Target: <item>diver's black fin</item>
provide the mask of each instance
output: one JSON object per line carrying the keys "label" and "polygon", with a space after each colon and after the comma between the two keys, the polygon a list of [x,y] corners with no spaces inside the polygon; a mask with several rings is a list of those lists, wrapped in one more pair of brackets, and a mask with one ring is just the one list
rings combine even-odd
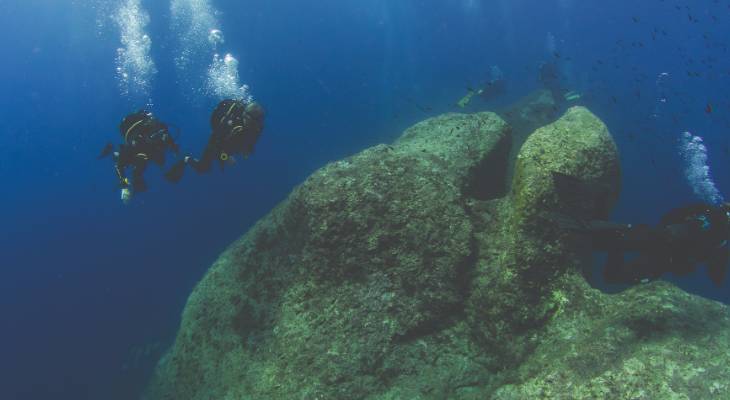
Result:
{"label": "diver's black fin", "polygon": [[112,154],[113,150],[113,144],[111,143],[107,143],[102,150],[97,158],[98,159],[102,159]]}
{"label": "diver's black fin", "polygon": [[571,214],[572,217],[585,218],[590,218],[590,215],[586,215],[582,212],[584,203],[586,203],[587,197],[592,198],[593,196],[587,184],[581,180],[577,178],[560,172],[552,171],[552,178],[556,193],[562,205],[562,211]]}
{"label": "diver's black fin", "polygon": [[178,141],[182,134],[182,132],[181,128],[176,125],[172,124],[168,124],[169,127],[175,129],[177,134],[176,136],[173,136],[173,141],[176,142]]}
{"label": "diver's black fin", "polygon": [[727,268],[730,256],[727,248],[724,247],[720,249],[708,260],[706,269],[709,277],[714,284],[718,287],[722,285],[727,274]]}
{"label": "diver's black fin", "polygon": [[572,216],[561,213],[555,212],[547,212],[543,214],[547,220],[554,224],[559,228],[563,230],[570,231],[574,231],[583,232],[587,230],[587,226],[586,222],[579,218],[572,217]]}
{"label": "diver's black fin", "polygon": [[603,275],[604,281],[609,284],[622,284],[629,283],[626,275],[624,259],[623,253],[619,252],[609,252],[604,266]]}
{"label": "diver's black fin", "polygon": [[635,258],[627,262],[624,259],[624,254],[619,252],[609,252],[604,271],[604,279],[607,284],[621,284],[628,285],[642,283],[654,280],[660,277],[664,271],[659,271],[654,266],[658,263],[649,256],[645,254],[640,254]]}
{"label": "diver's black fin", "polygon": [[579,193],[583,192],[587,184],[578,178],[559,172],[555,171],[551,171],[552,176],[554,184],[559,195],[562,194],[572,194]]}
{"label": "diver's black fin", "polygon": [[[585,205],[593,203],[599,210],[605,209],[606,197],[610,191],[610,187],[605,184],[599,184],[595,185],[570,175],[555,171],[551,171],[553,183],[558,197],[563,205],[564,209],[572,214],[579,213],[581,209],[585,213]],[[593,215],[576,215],[584,218],[591,219]]]}
{"label": "diver's black fin", "polygon": [[545,212],[544,215],[547,220],[557,225],[560,229],[582,233],[591,233],[596,234],[606,232],[613,232],[627,234],[631,232],[631,225],[600,220],[587,220],[557,212]]}
{"label": "diver's black fin", "polygon": [[137,177],[133,177],[132,182],[133,191],[136,193],[140,193],[145,192],[148,190],[147,184],[142,176],[135,176]]}
{"label": "diver's black fin", "polygon": [[672,255],[672,257],[667,260],[663,260],[656,264],[660,266],[659,268],[660,270],[656,273],[670,272],[674,275],[678,277],[686,276],[696,270],[696,263],[692,262],[687,256],[679,255]]}
{"label": "diver's black fin", "polygon": [[[624,262],[621,271],[623,283],[632,284],[645,283],[656,280],[669,271],[667,270],[668,260],[649,253],[639,253],[636,257],[628,262]],[[688,267],[678,264],[676,269],[680,271]]]}
{"label": "diver's black fin", "polygon": [[173,167],[164,175],[166,180],[172,183],[178,183],[182,179],[184,172],[186,164],[185,160],[181,159],[173,165]]}

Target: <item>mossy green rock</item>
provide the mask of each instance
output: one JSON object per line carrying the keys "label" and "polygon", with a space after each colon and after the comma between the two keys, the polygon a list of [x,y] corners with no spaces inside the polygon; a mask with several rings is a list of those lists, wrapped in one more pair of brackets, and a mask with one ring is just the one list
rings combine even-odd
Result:
{"label": "mossy green rock", "polygon": [[519,367],[515,382],[499,388],[490,398],[495,400],[610,399],[633,400],[678,399],[730,399],[730,314],[726,306],[688,294],[667,283],[658,282],[633,288],[616,295],[606,295],[589,288],[582,279],[576,278],[574,282],[574,297],[567,299],[559,312],[548,325],[539,344],[527,360]]}
{"label": "mossy green rock", "polygon": [[545,126],[555,121],[560,115],[563,110],[562,103],[558,103],[554,98],[551,92],[545,89],[539,89],[532,92],[497,113],[511,126],[513,132],[512,139],[513,144],[509,156],[508,173],[506,177],[508,183],[512,182],[512,174],[517,155],[521,148],[522,144],[526,141],[530,134],[538,128]]}
{"label": "mossy green rock", "polygon": [[[719,331],[728,325],[725,308],[685,294],[664,283],[641,287],[613,297],[589,288],[578,270],[576,251],[554,228],[546,228],[541,209],[561,208],[562,202],[546,172],[554,169],[581,179],[589,191],[608,185],[607,202],[589,201],[583,211],[601,215],[617,195],[617,152],[604,125],[584,108],[575,108],[553,124],[535,131],[522,148],[511,194],[502,184],[510,138],[510,127],[494,113],[446,114],[415,125],[391,146],[379,145],[318,170],[220,256],[187,300],[176,341],[160,362],[144,398],[149,400],[270,399],[447,399],[598,398],[589,395],[609,392],[609,398],[635,398],[641,379],[651,385],[644,389],[667,395],[700,393],[697,379],[720,377],[729,361]],[[710,381],[704,394],[727,393],[723,381]],[[683,355],[663,356],[670,346],[683,346]],[[702,325],[703,317],[713,317],[713,323]]]}
{"label": "mossy green rock", "polygon": [[582,202],[573,202],[572,206],[578,205],[584,210],[569,210],[573,212],[580,211],[584,214],[596,211],[594,217],[606,217],[618,197],[620,185],[620,172],[617,149],[605,125],[584,107],[572,107],[556,122],[537,129],[526,141],[518,154],[513,181],[513,194],[514,206],[520,220],[534,219],[539,213],[558,208],[564,199],[559,198],[552,175],[556,172],[575,177],[589,188],[604,188],[599,197],[590,195],[590,189],[585,193],[580,193]]}
{"label": "mossy green rock", "polygon": [[[161,362],[148,397],[158,399],[222,399],[226,398],[321,399],[362,398],[387,388],[386,382],[407,372],[423,373],[427,368],[411,358],[414,354],[434,357],[438,349],[448,347],[449,336],[431,346],[416,344],[417,339],[457,325],[474,254],[473,228],[463,204],[462,193],[470,188],[473,176],[493,150],[510,137],[507,125],[493,113],[470,115],[451,114],[415,125],[393,146],[379,145],[320,169],[218,259],[188,299],[175,345]],[[465,357],[471,352],[459,347],[460,354]],[[448,357],[438,363],[449,367]]]}

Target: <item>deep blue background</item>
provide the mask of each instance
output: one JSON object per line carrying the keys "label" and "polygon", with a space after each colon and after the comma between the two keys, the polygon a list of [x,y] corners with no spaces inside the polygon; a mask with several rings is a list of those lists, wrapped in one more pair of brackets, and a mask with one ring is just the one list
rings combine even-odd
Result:
{"label": "deep blue background", "polygon": [[[266,129],[254,156],[230,169],[198,178],[191,174],[177,187],[162,182],[158,168],[149,168],[150,190],[125,207],[120,204],[110,161],[94,159],[105,142],[117,139],[117,124],[124,115],[145,105],[120,95],[114,72],[119,36],[113,24],[102,15],[112,1],[0,0],[0,218],[2,222],[0,298],[0,399],[136,399],[160,351],[173,339],[186,296],[218,254],[316,168],[374,144],[392,140],[407,126],[429,116],[452,110],[467,86],[487,80],[490,65],[499,65],[509,83],[508,100],[515,99],[538,87],[535,71],[540,61],[557,59],[572,87],[584,93],[585,103],[609,125],[622,153],[624,189],[613,219],[655,223],[662,212],[693,199],[677,153],[677,138],[684,129],[702,135],[708,144],[714,175],[720,189],[729,192],[728,150],[730,67],[725,38],[730,37],[730,1],[653,0],[604,2],[503,0],[495,1],[277,0],[214,1],[227,40],[223,48],[239,58],[241,76],[268,111]],[[208,114],[218,99],[191,95],[192,89],[181,84],[173,62],[176,32],[169,31],[169,3],[144,0],[151,17],[152,54],[158,67],[151,94],[156,116],[182,128],[183,147],[196,152],[206,141]],[[684,288],[728,303],[728,287],[713,288],[701,274],[680,281]],[[659,94],[655,79],[662,71],[671,73],[665,84],[668,102],[654,118]],[[135,362],[132,348],[156,342],[159,350]],[[555,35],[557,55],[546,52],[547,32]],[[476,103],[469,112],[491,107]]]}

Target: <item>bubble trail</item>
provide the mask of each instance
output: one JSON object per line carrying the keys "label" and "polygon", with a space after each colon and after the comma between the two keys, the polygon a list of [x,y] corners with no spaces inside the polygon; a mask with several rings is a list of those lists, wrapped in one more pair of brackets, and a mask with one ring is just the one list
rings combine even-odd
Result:
{"label": "bubble trail", "polygon": [[151,81],[156,73],[155,64],[150,54],[152,41],[145,30],[150,20],[148,13],[141,7],[140,0],[128,0],[119,7],[114,15],[114,19],[120,30],[120,39],[122,46],[117,49],[116,65],[116,71],[121,93],[125,95],[134,95],[149,96],[149,92]]}
{"label": "bubble trail", "polygon": [[707,162],[707,149],[701,137],[696,136],[689,132],[684,132],[681,137],[680,142],[680,153],[684,160],[685,164],[685,175],[691,187],[696,195],[705,202],[713,204],[719,204],[724,201],[723,197],[715,185],[710,173],[710,168]]}
{"label": "bubble trail", "polygon": [[253,101],[248,85],[240,84],[238,69],[238,60],[230,54],[226,54],[223,58],[219,54],[215,54],[211,65],[208,72],[208,78],[206,90],[208,94],[221,99],[234,99],[249,102]]}
{"label": "bubble trail", "polygon": [[[207,67],[205,83],[201,87],[207,95],[221,99],[234,99],[249,102],[253,100],[248,86],[240,83],[240,79],[238,70],[239,62],[233,55],[229,54],[222,56],[217,53],[217,48],[225,42],[223,31],[219,27],[216,16],[217,12],[207,0],[171,0],[172,27],[174,31],[179,32],[180,47],[179,54],[175,60],[177,66],[183,76],[189,76],[191,67],[197,61],[208,57],[213,54],[212,62]],[[193,91],[197,92],[199,86],[193,83]]]}
{"label": "bubble trail", "polygon": [[208,40],[215,50],[216,47],[217,49],[218,44],[221,44],[225,42],[223,35],[221,31],[217,29],[211,29],[209,33]]}
{"label": "bubble trail", "polygon": [[550,32],[547,32],[545,47],[547,54],[552,55],[557,51],[557,48],[555,36]]}
{"label": "bubble trail", "polygon": [[[179,44],[178,54],[175,58],[176,66],[181,70],[186,70],[197,60],[207,58],[210,50],[208,44],[215,46],[222,41],[222,32],[218,29],[218,22],[216,16],[216,11],[207,0],[172,0],[170,4],[171,16],[171,27],[174,32],[178,32]],[[213,34],[214,30],[218,34]]]}

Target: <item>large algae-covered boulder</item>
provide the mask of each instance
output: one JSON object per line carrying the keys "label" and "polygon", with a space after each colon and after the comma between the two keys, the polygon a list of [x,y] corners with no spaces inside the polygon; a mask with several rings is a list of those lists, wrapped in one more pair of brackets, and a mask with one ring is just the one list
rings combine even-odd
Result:
{"label": "large algae-covered boulder", "polygon": [[[512,130],[507,134],[502,120],[489,113],[479,113],[471,115],[455,114],[448,114],[426,120],[406,130],[393,146],[412,154],[424,154],[435,155],[439,160],[447,165],[456,184],[463,189],[461,195],[482,199],[490,199],[500,197],[506,194],[507,187],[503,179],[507,172],[507,159],[512,142]],[[503,133],[499,135],[485,135],[480,132],[496,130]]]}
{"label": "large algae-covered boulder", "polygon": [[[434,355],[437,348],[448,347],[448,335],[428,351],[414,342],[421,338],[457,324],[474,256],[472,225],[462,202],[463,193],[477,189],[474,176],[510,140],[507,125],[493,113],[483,113],[469,116],[454,114],[442,116],[410,128],[394,146],[379,145],[320,169],[291,193],[290,197],[229,248],[211,268],[189,298],[175,344],[162,361],[150,390],[149,398],[191,399],[262,398],[342,399],[361,398],[387,388],[387,382],[406,372],[427,369],[408,358],[413,353]],[[443,379],[454,386],[467,377],[448,377],[452,361],[447,356],[440,361]]]}
{"label": "large algae-covered boulder", "polygon": [[[664,282],[638,287],[619,295],[607,295],[589,287],[579,272],[579,249],[549,217],[574,206],[581,215],[604,216],[618,195],[618,154],[605,125],[585,108],[572,108],[552,124],[537,129],[521,147],[510,193],[502,184],[510,138],[509,126],[493,113],[443,115],[412,126],[393,146],[380,145],[319,169],[285,200],[221,255],[189,297],[175,343],[160,362],[145,398],[149,400],[256,399],[457,399],[577,399],[730,398],[728,388],[720,378],[727,373],[730,323],[727,308],[683,293]],[[556,186],[553,171],[581,183],[567,201]]]}
{"label": "large algae-covered boulder", "polygon": [[620,185],[620,172],[617,149],[605,124],[584,107],[572,107],[559,120],[538,129],[526,140],[517,157],[513,182],[513,207],[516,211],[518,221],[523,222],[533,219],[547,209],[556,209],[566,201],[555,187],[554,173],[571,176],[585,184],[585,193],[580,193],[582,201],[574,201],[569,205],[583,208],[572,212],[581,211],[583,215],[598,218],[606,218],[618,196]]}

